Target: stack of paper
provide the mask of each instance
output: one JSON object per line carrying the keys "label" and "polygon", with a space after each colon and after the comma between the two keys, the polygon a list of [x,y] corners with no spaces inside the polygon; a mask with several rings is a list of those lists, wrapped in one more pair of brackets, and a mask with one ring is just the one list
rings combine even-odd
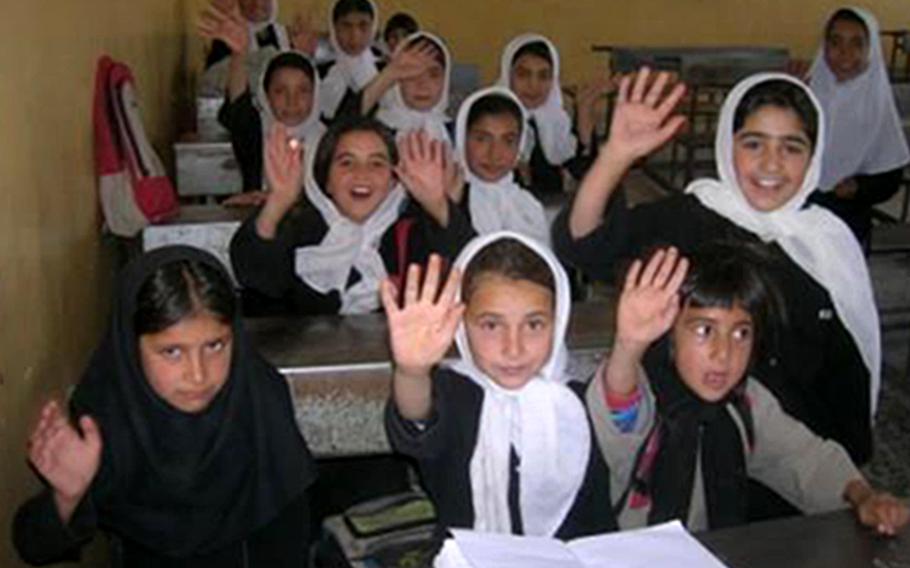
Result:
{"label": "stack of paper", "polygon": [[452,529],[454,538],[447,540],[434,562],[434,568],[650,568],[685,566],[689,568],[724,568],[723,564],[686,531],[678,521],[643,529],[582,538],[566,543],[555,539],[539,537],[525,537]]}

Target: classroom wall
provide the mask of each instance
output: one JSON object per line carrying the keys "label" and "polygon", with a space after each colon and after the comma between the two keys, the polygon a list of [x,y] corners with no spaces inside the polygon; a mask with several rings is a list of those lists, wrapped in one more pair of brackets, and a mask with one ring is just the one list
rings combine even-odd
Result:
{"label": "classroom wall", "polygon": [[91,107],[96,56],[104,52],[129,63],[135,73],[150,137],[164,157],[173,134],[174,115],[181,92],[187,0],[34,0],[3,3],[0,27],[0,235],[0,425],[0,566],[7,568],[19,566],[9,540],[11,515],[23,498],[40,487],[25,462],[25,439],[36,409],[51,393],[60,392],[77,380],[105,324],[112,271],[112,247],[101,243],[92,155]]}
{"label": "classroom wall", "polygon": [[[457,61],[481,64],[485,79],[492,82],[498,73],[499,53],[510,38],[525,31],[534,30],[550,36],[561,49],[567,82],[580,82],[603,68],[605,57],[591,53],[591,44],[658,45],[684,45],[753,44],[786,46],[805,58],[814,54],[822,24],[827,14],[843,4],[834,0],[457,0],[376,0],[383,21],[396,11],[403,10],[415,15],[424,27],[440,33],[449,42]],[[879,18],[883,28],[910,27],[910,15],[906,0],[876,0],[858,4],[870,8]],[[283,20],[289,22],[296,11],[313,10],[318,27],[326,27],[329,1],[280,0]],[[204,0],[193,0],[198,7],[205,5]]]}

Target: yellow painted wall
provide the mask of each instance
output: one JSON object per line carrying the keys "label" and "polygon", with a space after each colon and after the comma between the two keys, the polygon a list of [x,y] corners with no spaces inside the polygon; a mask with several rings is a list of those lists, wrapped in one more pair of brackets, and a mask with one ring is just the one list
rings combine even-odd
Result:
{"label": "yellow painted wall", "polygon": [[[449,42],[458,61],[481,64],[485,80],[492,81],[498,72],[499,53],[510,38],[522,32],[533,30],[546,34],[554,40],[562,52],[564,73],[568,82],[583,80],[601,68],[604,58],[590,52],[591,44],[660,45],[760,44],[785,46],[805,57],[813,55],[826,14],[842,4],[836,0],[376,0],[383,22],[395,11],[403,10],[415,15],[424,27],[437,32]],[[876,0],[863,3],[878,15],[883,28],[910,27],[910,9],[906,0]],[[280,0],[285,22],[298,10],[313,10],[320,26],[325,27],[330,0]],[[193,0],[196,6],[204,5],[203,0]]]}
{"label": "yellow painted wall", "polygon": [[36,409],[52,391],[60,392],[77,379],[105,323],[110,287],[111,249],[100,241],[93,169],[91,109],[95,60],[103,51],[130,64],[135,72],[150,137],[164,157],[173,134],[175,99],[182,62],[186,0],[32,0],[3,2],[0,12],[0,323],[0,457],[0,567],[18,567],[8,536],[12,512],[24,498],[40,487],[25,462],[25,439]]}

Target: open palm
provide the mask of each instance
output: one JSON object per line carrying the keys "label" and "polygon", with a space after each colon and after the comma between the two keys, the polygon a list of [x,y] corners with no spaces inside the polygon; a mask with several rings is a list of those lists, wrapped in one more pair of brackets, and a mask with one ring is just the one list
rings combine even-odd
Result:
{"label": "open palm", "polygon": [[29,439],[29,460],[38,472],[43,476],[56,492],[69,499],[80,499],[85,494],[98,470],[100,463],[102,440],[99,429],[93,419],[84,415],[80,421],[81,435],[70,423],[56,402],[51,401],[43,408],[39,422]]}
{"label": "open palm", "polygon": [[266,145],[265,168],[270,190],[270,199],[278,200],[285,208],[289,208],[296,202],[300,195],[303,181],[303,148],[299,141],[292,139],[286,127],[276,122],[269,133]]}
{"label": "open palm", "polygon": [[631,162],[649,154],[667,142],[685,124],[685,117],[672,114],[685,93],[685,86],[679,82],[664,96],[664,92],[671,79],[671,74],[664,72],[658,73],[656,78],[649,84],[650,70],[644,67],[634,77],[626,76],[621,79],[611,123],[607,151],[626,157]]}
{"label": "open palm", "polygon": [[426,274],[421,287],[421,271],[418,265],[410,265],[404,292],[403,306],[399,305],[396,286],[389,280],[384,281],[382,288],[382,298],[388,321],[392,352],[396,367],[403,372],[412,376],[423,376],[444,357],[451,345],[465,307],[455,299],[460,282],[460,273],[453,269],[439,292],[442,267],[442,258],[433,254],[428,264]]}
{"label": "open palm", "polygon": [[247,23],[243,16],[236,2],[226,2],[222,0],[212,2],[203,13],[197,27],[201,35],[207,39],[218,39],[226,43],[233,53],[245,53],[249,47],[249,35]]}
{"label": "open palm", "polygon": [[633,263],[627,274],[617,310],[617,337],[623,342],[640,345],[648,345],[668,331],[672,325],[680,309],[678,293],[688,268],[688,261],[684,258],[680,258],[675,248],[657,251],[644,265],[640,259]]}

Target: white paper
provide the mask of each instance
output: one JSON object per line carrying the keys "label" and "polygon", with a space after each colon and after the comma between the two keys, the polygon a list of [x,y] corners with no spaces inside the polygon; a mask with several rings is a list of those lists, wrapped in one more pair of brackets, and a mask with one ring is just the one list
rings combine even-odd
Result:
{"label": "white paper", "polygon": [[620,532],[574,540],[567,545],[586,568],[649,568],[666,567],[707,568],[725,568],[723,564],[698,541],[688,533],[678,520],[651,527],[632,531]]}
{"label": "white paper", "polygon": [[526,537],[452,529],[454,538],[446,541],[434,564],[436,568],[674,568],[682,566],[689,568],[725,568],[723,564],[684,529],[679,520],[648,528],[577,539],[567,544],[555,539],[539,537]]}

